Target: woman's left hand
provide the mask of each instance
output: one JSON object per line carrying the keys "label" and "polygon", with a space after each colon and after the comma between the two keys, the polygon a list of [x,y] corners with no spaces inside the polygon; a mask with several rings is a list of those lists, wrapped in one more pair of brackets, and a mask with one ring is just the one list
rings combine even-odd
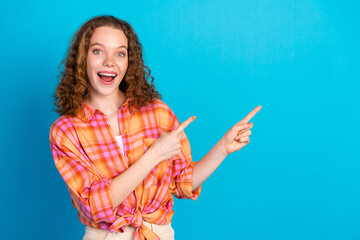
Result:
{"label": "woman's left hand", "polygon": [[253,110],[242,120],[236,124],[227,132],[225,134],[221,140],[221,143],[226,153],[229,154],[235,152],[239,150],[245,146],[250,142],[249,136],[251,135],[251,131],[250,130],[253,126],[252,122],[248,123],[251,119],[251,118],[263,107],[259,106]]}

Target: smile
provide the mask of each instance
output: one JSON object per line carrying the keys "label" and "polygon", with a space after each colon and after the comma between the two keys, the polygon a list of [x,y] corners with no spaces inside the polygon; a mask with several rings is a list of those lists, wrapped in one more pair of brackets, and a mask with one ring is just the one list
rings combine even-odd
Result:
{"label": "smile", "polygon": [[112,73],[108,73],[100,72],[98,73],[97,73],[100,78],[101,79],[106,82],[109,82],[113,80],[117,75],[118,74]]}

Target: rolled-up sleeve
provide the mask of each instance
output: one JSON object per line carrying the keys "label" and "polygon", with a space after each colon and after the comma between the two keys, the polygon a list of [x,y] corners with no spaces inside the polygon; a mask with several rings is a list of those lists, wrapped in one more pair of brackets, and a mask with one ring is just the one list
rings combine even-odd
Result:
{"label": "rolled-up sleeve", "polygon": [[74,205],[78,210],[80,215],[91,221],[98,223],[102,222],[111,223],[115,221],[115,211],[112,210],[113,206],[110,190],[111,179],[102,178],[98,172],[91,165],[81,153],[81,150],[77,148],[71,139],[71,134],[67,134],[58,127],[51,127],[50,134],[50,145],[55,164],[60,174],[64,180],[68,188]]}
{"label": "rolled-up sleeve", "polygon": [[[195,200],[199,197],[201,190],[201,186],[200,186],[192,192],[192,176],[193,168],[195,164],[195,162],[189,162],[189,163],[172,181],[170,185],[170,189],[173,195],[179,198],[191,199]],[[176,168],[177,162],[174,163],[174,168]]]}

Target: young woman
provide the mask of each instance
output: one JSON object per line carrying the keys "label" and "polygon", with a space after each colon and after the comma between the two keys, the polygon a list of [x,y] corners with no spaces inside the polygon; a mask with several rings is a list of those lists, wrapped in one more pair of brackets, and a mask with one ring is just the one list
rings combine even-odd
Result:
{"label": "young woman", "polygon": [[174,239],[174,233],[171,224],[173,197],[195,199],[199,196],[201,185],[221,163],[227,155],[240,149],[249,143],[252,124],[247,122],[260,110],[261,106],[257,107],[242,120],[231,128],[199,162],[192,162],[189,142],[183,131],[196,117],[192,117],[181,124],[168,106],[160,100],[160,94],[155,90],[149,68],[145,66],[142,56],[142,49],[136,34],[130,25],[126,22],[111,16],[100,16],[91,19],[81,26],[72,39],[66,59],[64,60],[65,68],[61,75],[61,79],[54,95],[57,112],[61,115],[50,128],[50,143],[55,163],[69,190],[74,207],[78,210],[80,221],[87,226],[84,239]]}

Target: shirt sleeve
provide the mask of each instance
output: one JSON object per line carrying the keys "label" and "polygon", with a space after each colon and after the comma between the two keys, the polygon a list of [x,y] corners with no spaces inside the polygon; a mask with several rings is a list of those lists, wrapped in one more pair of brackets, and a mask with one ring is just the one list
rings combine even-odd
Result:
{"label": "shirt sleeve", "polygon": [[98,223],[102,222],[111,223],[115,221],[115,211],[112,210],[113,206],[110,191],[110,187],[111,179],[106,179],[101,177],[86,159],[86,157],[82,154],[79,146],[74,142],[75,134],[68,131],[64,131],[59,125],[52,126],[50,132],[50,145],[55,164],[60,174],[64,180],[68,188],[74,205],[78,210],[80,215],[91,221]]}
{"label": "shirt sleeve", "polygon": [[172,180],[170,185],[170,189],[172,193],[175,197],[180,198],[191,199],[196,200],[200,194],[201,190],[201,186],[200,186],[192,192],[192,184],[193,168],[196,162],[192,161],[191,158],[190,144],[185,134],[181,142],[181,152],[173,157],[173,168],[172,170],[174,178]]}
{"label": "shirt sleeve", "polygon": [[[200,194],[201,190],[201,186],[200,186],[192,192],[192,182],[193,168],[196,162],[192,161],[191,151],[190,144],[187,137],[183,131],[183,137],[181,140],[181,149],[180,153],[175,155],[172,159],[172,179],[170,185],[170,190],[173,195],[178,198],[192,199],[196,200]],[[176,129],[180,124],[180,123],[176,116],[173,112],[168,106],[163,103],[166,110],[166,115],[163,110],[160,114],[160,121],[164,131],[171,131]]]}

